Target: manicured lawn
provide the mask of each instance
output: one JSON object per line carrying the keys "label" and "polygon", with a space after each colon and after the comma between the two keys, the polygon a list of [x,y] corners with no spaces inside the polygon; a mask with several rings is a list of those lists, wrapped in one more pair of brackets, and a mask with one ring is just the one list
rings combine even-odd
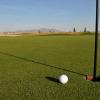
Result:
{"label": "manicured lawn", "polygon": [[[92,75],[93,71],[93,67],[94,45],[94,36],[85,35],[83,36],[32,36],[10,37],[0,37],[0,100],[100,100],[100,82],[96,82],[88,81],[84,80],[84,76],[88,74]],[[56,82],[56,80],[61,74],[65,74],[68,75],[69,79],[68,83],[65,85],[59,84],[61,83]],[[99,37],[98,63],[97,72],[97,76],[100,76],[100,35]]]}

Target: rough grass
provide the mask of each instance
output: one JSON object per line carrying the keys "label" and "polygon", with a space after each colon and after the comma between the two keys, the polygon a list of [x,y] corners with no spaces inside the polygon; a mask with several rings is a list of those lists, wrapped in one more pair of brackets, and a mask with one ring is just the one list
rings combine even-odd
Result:
{"label": "rough grass", "polygon": [[[18,37],[0,37],[0,100],[99,100],[100,98],[100,82],[96,82],[88,81],[84,80],[83,77],[88,74],[92,74],[93,70],[93,58],[94,48],[94,36],[90,36],[86,35],[86,36],[35,36],[24,37],[26,36]],[[60,74],[67,74],[69,78],[69,80],[68,84],[64,85],[60,84],[61,83],[56,82],[56,80]],[[98,54],[98,65],[97,74],[99,77],[100,73],[100,67],[99,69],[100,63],[99,64],[100,58],[100,51]],[[99,45],[100,43],[100,36],[99,38]],[[100,44],[99,46],[99,52],[100,50]]]}

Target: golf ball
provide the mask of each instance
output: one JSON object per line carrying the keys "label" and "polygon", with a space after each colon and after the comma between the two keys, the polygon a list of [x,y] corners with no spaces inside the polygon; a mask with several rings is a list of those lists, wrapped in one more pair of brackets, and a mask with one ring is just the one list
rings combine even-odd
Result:
{"label": "golf ball", "polygon": [[66,84],[68,81],[68,76],[64,75],[61,75],[59,78],[59,82],[63,84]]}

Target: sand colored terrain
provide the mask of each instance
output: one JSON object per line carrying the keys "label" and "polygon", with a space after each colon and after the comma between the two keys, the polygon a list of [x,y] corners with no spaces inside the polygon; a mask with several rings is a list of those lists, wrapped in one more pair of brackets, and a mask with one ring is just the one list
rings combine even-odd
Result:
{"label": "sand colored terrain", "polygon": [[1,31],[0,36],[17,36],[30,35],[81,35],[83,33],[79,32],[39,32],[41,33],[37,32],[2,32]]}

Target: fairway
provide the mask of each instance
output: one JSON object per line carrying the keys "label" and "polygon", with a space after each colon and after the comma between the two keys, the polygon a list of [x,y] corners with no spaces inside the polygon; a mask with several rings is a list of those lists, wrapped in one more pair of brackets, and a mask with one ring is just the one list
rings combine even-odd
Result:
{"label": "fairway", "polygon": [[[8,37],[0,37],[0,100],[100,100],[100,82],[96,82],[88,81],[84,80],[84,76],[87,75],[92,75],[93,71],[94,51],[94,36],[92,35],[83,35],[81,36],[30,36]],[[64,85],[58,83],[56,79],[62,74],[64,74],[68,75],[69,79],[68,83]],[[100,35],[99,37],[98,58],[97,76],[100,76]]]}

